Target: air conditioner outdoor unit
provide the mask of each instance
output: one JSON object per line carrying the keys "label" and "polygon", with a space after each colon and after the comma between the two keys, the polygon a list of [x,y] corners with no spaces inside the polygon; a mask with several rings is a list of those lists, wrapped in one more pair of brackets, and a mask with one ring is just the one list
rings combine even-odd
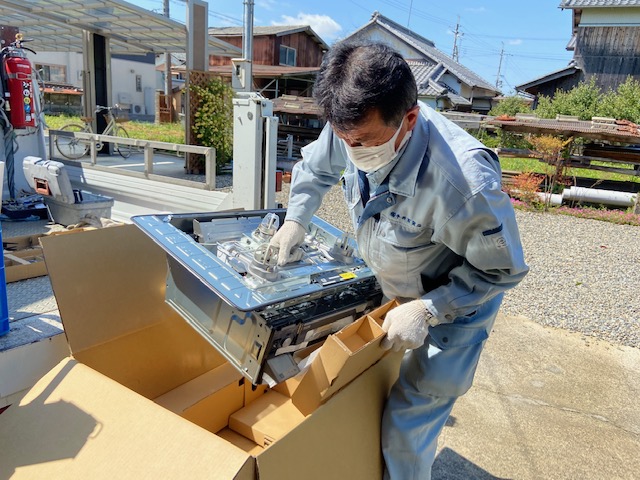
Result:
{"label": "air conditioner outdoor unit", "polygon": [[146,112],[145,106],[140,104],[132,104],[131,109],[131,113],[133,114],[144,115]]}

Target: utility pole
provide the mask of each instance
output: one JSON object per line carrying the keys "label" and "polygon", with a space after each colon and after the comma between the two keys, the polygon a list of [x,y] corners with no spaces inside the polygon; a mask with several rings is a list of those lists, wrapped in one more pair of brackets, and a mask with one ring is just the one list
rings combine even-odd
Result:
{"label": "utility pole", "polygon": [[495,85],[497,89],[500,89],[502,85],[502,81],[500,80],[501,76],[501,67],[504,54],[504,43],[502,43],[502,46],[500,54],[500,58],[497,75]]}
{"label": "utility pole", "polygon": [[452,56],[453,60],[457,62],[459,61],[459,60],[458,37],[463,35],[461,34],[459,30],[460,22],[460,18],[458,15],[458,19],[454,33],[454,42]]}
{"label": "utility pole", "polygon": [[412,10],[412,8],[413,0],[410,1],[409,12],[407,24],[407,28],[411,27],[410,26],[410,21]]}
{"label": "utility pole", "polygon": [[[164,85],[165,103],[165,107],[168,109],[170,122],[173,122],[172,95],[172,84],[171,69],[172,65],[171,57],[171,53],[167,51],[165,54],[165,80]],[[169,8],[170,0],[163,0],[163,15],[168,18],[170,17]]]}

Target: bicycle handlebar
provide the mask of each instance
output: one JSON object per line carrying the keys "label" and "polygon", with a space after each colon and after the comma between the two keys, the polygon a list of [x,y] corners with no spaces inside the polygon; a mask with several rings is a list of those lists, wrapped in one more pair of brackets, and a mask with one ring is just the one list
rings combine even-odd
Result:
{"label": "bicycle handlebar", "polygon": [[103,110],[109,110],[109,111],[115,108],[116,109],[120,108],[118,104],[114,104],[114,106],[108,107],[109,106],[104,106],[96,105],[95,112],[97,113]]}

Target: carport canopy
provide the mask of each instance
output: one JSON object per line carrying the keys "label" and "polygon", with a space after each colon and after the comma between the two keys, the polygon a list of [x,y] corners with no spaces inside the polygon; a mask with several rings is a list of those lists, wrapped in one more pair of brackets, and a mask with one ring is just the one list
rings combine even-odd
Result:
{"label": "carport canopy", "polygon": [[[124,1],[117,0],[0,0],[0,25],[18,28],[25,38],[31,40],[25,45],[36,51],[58,51],[83,52],[83,31],[100,35],[110,39],[111,53],[126,54],[135,54],[173,52],[185,52],[187,47],[187,28],[184,24]],[[241,56],[241,49],[228,43],[209,36],[209,54],[231,57]]]}

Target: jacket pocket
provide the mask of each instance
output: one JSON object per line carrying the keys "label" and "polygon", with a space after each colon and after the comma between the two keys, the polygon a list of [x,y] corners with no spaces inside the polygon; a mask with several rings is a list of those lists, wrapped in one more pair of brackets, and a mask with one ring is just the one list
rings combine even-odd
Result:
{"label": "jacket pocket", "polygon": [[470,327],[462,323],[454,323],[450,324],[443,324],[430,328],[429,334],[433,343],[439,348],[443,350],[453,348],[460,348],[467,347],[478,344],[484,341],[489,337],[489,333],[485,328],[479,327]]}
{"label": "jacket pocket", "polygon": [[345,172],[341,178],[340,182],[341,182],[343,192],[347,206],[351,210],[357,206],[361,199],[360,191],[358,183],[357,173],[351,172]]}

